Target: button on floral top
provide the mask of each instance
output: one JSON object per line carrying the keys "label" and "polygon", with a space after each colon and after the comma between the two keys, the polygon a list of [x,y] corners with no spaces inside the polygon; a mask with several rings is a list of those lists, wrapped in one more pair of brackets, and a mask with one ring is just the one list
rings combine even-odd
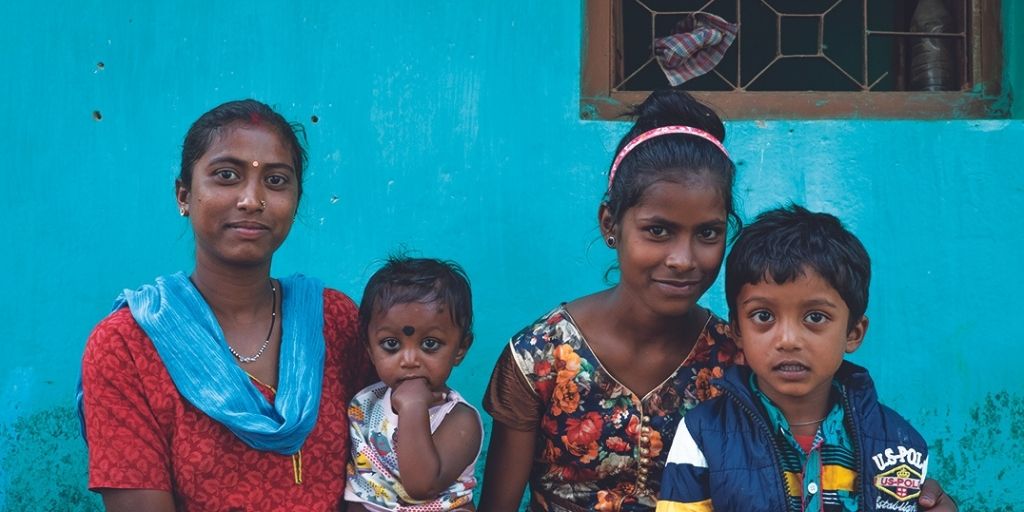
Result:
{"label": "button on floral top", "polygon": [[716,396],[719,391],[710,385],[710,380],[722,376],[724,367],[742,362],[742,357],[729,335],[727,323],[712,315],[689,355],[665,381],[642,398],[618,382],[603,366],[564,307],[559,307],[513,337],[491,380],[484,406],[496,420],[515,430],[536,430],[539,436],[531,478],[531,510],[558,511],[651,511],[655,506],[661,476],[671,441],[682,415],[703,400]]}

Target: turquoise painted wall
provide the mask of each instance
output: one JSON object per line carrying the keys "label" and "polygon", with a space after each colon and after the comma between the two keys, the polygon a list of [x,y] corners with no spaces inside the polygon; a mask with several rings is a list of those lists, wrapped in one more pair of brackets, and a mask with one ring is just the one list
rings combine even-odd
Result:
{"label": "turquoise painted wall", "polygon": [[[223,100],[258,97],[307,126],[311,166],[298,223],[275,262],[276,274],[305,271],[356,297],[379,259],[400,246],[462,262],[474,281],[478,339],[452,384],[478,402],[491,367],[507,336],[557,303],[599,289],[613,255],[597,242],[596,210],[611,153],[626,124],[578,120],[580,3],[568,1],[478,2],[328,2],[315,6],[289,2],[56,2],[5,2],[0,42],[6,58],[0,76],[6,224],[0,266],[5,272],[1,305],[5,326],[0,390],[0,509],[93,510],[99,502],[85,490],[85,453],[70,406],[84,340],[119,290],[191,265],[191,236],[177,213],[171,192],[181,140],[194,117]],[[1022,337],[1020,252],[1024,247],[1022,148],[1024,126],[1018,101],[1014,120],[911,122],[730,122],[727,146],[740,163],[739,195],[746,214],[792,199],[842,216],[870,248],[876,269],[867,342],[852,358],[872,368],[885,400],[905,414],[932,440],[934,474],[971,509],[998,510],[1015,506],[1010,486],[1024,481],[1024,385],[1014,360]],[[1007,5],[1007,79],[1021,85],[1020,32],[1024,12]],[[705,300],[714,310],[726,314],[720,284]]]}

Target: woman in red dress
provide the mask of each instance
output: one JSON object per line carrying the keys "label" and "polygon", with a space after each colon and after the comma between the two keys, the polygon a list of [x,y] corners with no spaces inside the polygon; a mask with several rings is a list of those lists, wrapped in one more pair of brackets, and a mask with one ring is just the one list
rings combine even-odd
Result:
{"label": "woman in red dress", "polygon": [[349,451],[345,408],[354,393],[369,383],[374,375],[357,336],[357,309],[349,298],[306,276],[270,277],[272,255],[289,234],[301,195],[305,154],[294,127],[264,103],[245,100],[225,103],[202,115],[190,128],[183,145],[181,169],[175,185],[179,213],[190,221],[195,241],[195,266],[189,275],[178,271],[119,297],[113,312],[99,323],[88,340],[83,360],[81,403],[89,452],[89,488],[101,494],[108,511],[233,510],[338,510],[343,495],[345,462]]}

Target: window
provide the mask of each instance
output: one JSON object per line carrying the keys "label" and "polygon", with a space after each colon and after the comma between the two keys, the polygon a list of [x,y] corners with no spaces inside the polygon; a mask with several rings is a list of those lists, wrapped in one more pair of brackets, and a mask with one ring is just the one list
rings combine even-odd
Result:
{"label": "window", "polygon": [[999,0],[586,0],[581,89],[581,117],[585,119],[615,119],[646,98],[651,90],[671,87],[654,55],[655,40],[673,34],[679,22],[695,13],[711,13],[739,26],[736,38],[713,70],[678,86],[713,106],[727,119],[801,118],[971,118],[1008,116],[1007,105],[999,101],[1002,61]]}

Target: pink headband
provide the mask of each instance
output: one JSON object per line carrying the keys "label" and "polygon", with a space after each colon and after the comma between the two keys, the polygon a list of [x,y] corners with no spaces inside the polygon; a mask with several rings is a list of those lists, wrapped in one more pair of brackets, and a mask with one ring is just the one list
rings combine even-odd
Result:
{"label": "pink headband", "polygon": [[664,135],[673,134],[685,134],[697,136],[710,142],[716,147],[729,159],[729,154],[719,140],[707,132],[694,127],[679,125],[670,125],[657,128],[644,132],[632,140],[619,152],[614,161],[609,174],[608,189],[610,190],[614,177],[622,160],[638,145],[650,139]]}

